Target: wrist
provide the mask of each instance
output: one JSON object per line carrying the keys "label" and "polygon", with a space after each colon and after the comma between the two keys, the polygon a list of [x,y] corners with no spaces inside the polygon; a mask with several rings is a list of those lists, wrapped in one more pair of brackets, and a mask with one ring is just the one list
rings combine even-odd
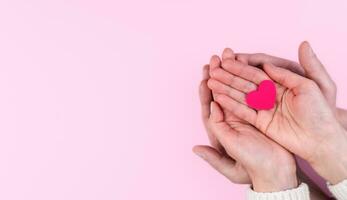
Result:
{"label": "wrist", "polygon": [[311,166],[315,169],[317,173],[321,176],[327,181],[332,184],[336,184],[347,178],[347,134],[341,126],[341,130],[336,133],[338,134],[331,134],[333,135],[321,144],[316,157],[312,162],[310,162]]}
{"label": "wrist", "polygon": [[275,192],[287,190],[292,189],[298,187],[298,181],[296,173],[296,169],[286,169],[286,166],[282,167],[282,169],[280,169],[277,164],[277,169],[260,171],[260,173],[253,176],[251,174],[252,178],[252,180],[253,190],[257,192]]}

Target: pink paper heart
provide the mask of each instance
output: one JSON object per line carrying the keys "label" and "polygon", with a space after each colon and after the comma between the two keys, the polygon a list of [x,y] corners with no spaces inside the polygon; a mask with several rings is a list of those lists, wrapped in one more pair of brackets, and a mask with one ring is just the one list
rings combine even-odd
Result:
{"label": "pink paper heart", "polygon": [[275,104],[276,96],[276,88],[274,82],[270,80],[264,80],[259,84],[258,89],[247,94],[246,99],[248,106],[257,110],[269,110],[273,108]]}

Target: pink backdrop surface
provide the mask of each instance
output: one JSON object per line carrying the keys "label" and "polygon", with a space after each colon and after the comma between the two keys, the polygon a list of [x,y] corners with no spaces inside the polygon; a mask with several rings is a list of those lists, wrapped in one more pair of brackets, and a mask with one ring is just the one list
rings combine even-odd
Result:
{"label": "pink backdrop surface", "polygon": [[0,5],[0,199],[9,200],[76,200],[136,200],[140,199],[161,200],[193,199],[206,200],[244,199],[244,186],[238,186],[229,182],[191,152],[192,145],[208,143],[201,121],[197,87],[201,78],[201,69],[212,54],[218,54],[227,46],[241,52],[263,52],[297,60],[297,47],[302,40],[309,40],[339,86],[338,102],[340,106],[347,106],[346,74],[347,18],[347,1],[294,0],[285,2],[274,0],[259,1],[239,0],[208,1],[188,0],[164,1],[74,0],[68,1],[20,0],[1,0]]}

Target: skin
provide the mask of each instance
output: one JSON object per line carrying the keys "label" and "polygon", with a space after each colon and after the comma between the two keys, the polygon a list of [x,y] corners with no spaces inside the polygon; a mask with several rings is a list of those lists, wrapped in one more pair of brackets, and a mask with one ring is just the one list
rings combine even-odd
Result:
{"label": "skin", "polygon": [[[267,136],[292,152],[307,160],[316,171],[319,174],[332,184],[336,184],[347,177],[347,157],[340,152],[347,150],[347,136],[345,131],[337,119],[338,115],[332,108],[331,102],[336,100],[326,100],[321,91],[322,89],[313,81],[296,74],[286,69],[279,68],[271,64],[264,64],[264,71],[236,60],[228,59],[222,62],[223,70],[223,76],[227,76],[239,77],[228,81],[213,74],[208,82],[209,88],[219,94],[215,99],[224,109],[228,110],[238,117],[253,125]],[[246,94],[251,91],[249,85],[255,84],[258,85],[261,81],[273,79],[276,83],[277,92],[276,107],[270,110],[255,111],[247,106],[244,99]],[[307,53],[309,57],[316,57],[310,48]]]}
{"label": "skin", "polygon": [[[204,145],[198,145],[193,148],[193,150],[196,154],[202,158],[221,174],[231,181],[238,184],[251,184],[251,181],[246,171],[243,167],[228,156],[224,149],[221,151],[216,148]],[[212,99],[212,95],[211,91],[207,86],[207,81],[209,77],[208,70],[209,66],[205,64],[203,72],[203,80],[201,81],[199,93],[200,94],[200,98],[202,114],[202,118],[207,131],[210,140],[212,137],[211,144],[216,144],[217,140],[214,135],[213,131],[210,127],[209,123],[210,113],[210,107]],[[319,190],[315,185],[312,185],[309,179],[298,169],[298,175],[301,181],[309,184],[310,188],[310,198],[314,200],[319,200],[328,199]],[[218,144],[219,147],[223,147],[219,143]]]}
{"label": "skin", "polygon": [[[323,64],[322,64],[314,53],[312,54],[312,49],[307,41],[301,43],[299,47],[298,56],[300,64],[296,62],[281,58],[261,53],[250,54],[240,53],[234,54],[232,50],[228,48],[225,49],[222,56],[223,60],[227,58],[232,58],[237,60],[245,64],[257,67],[262,68],[265,63],[270,63],[277,66],[294,72],[300,75],[305,76],[310,79],[317,83],[323,94],[334,111],[343,127],[347,128],[347,111],[343,109],[336,107],[336,96],[337,90],[336,85],[327,72]],[[218,56],[213,56],[218,58],[210,61],[210,65],[213,68],[219,67],[220,63]],[[214,140],[213,146],[218,146],[218,142]],[[209,134],[210,141],[213,142],[213,137]],[[205,96],[208,97],[207,93]],[[213,95],[218,95],[214,93]]]}
{"label": "skin", "polygon": [[[216,169],[232,181],[239,183],[248,183],[252,182],[254,190],[260,192],[269,192],[285,190],[297,187],[298,183],[296,176],[296,168],[293,156],[285,149],[276,143],[270,140],[262,134],[256,128],[234,116],[229,112],[224,113],[216,103],[211,101],[212,97],[207,85],[206,80],[208,77],[208,67],[204,67],[204,80],[201,85],[200,90],[200,94],[203,111],[203,118],[211,140],[211,133],[215,133],[211,143],[219,147],[216,141],[221,141],[222,146],[226,149],[220,152],[211,147],[205,146],[196,146],[193,150],[212,165]],[[276,169],[278,165],[287,166],[280,170]],[[235,136],[234,140],[230,138],[232,132]],[[213,57],[210,62],[213,64]],[[210,113],[210,104],[212,109]],[[232,160],[229,155],[233,158]],[[267,162],[262,161],[267,160]]]}
{"label": "skin", "polygon": [[233,159],[226,153],[224,149],[215,136],[215,135],[211,128],[209,121],[211,108],[210,107],[212,100],[212,95],[211,91],[207,86],[207,82],[209,78],[209,66],[205,64],[203,71],[203,79],[201,82],[199,92],[202,111],[202,119],[210,141],[212,147],[206,146],[196,146],[192,149],[196,154],[203,158],[208,162],[218,171],[230,180],[235,183],[240,184],[250,184],[251,182],[250,178],[247,172],[241,164]]}
{"label": "skin", "polygon": [[[195,146],[193,151],[205,160],[214,168],[226,177],[231,181],[235,183],[251,183],[249,176],[245,169],[236,161],[228,156],[223,148],[215,137],[215,135],[209,126],[210,104],[213,98],[210,90],[207,86],[207,80],[209,77],[209,65],[205,65],[203,72],[203,80],[201,81],[199,93],[201,102],[202,114],[202,118],[210,140],[212,147],[206,146]],[[284,59],[266,55],[264,54],[236,54],[236,58],[242,60],[247,63],[249,62],[254,64],[255,66],[259,65],[263,62],[268,61],[274,62],[275,64],[279,64],[283,67],[295,69],[296,66],[296,70],[302,73],[303,69],[298,67],[299,65],[293,62]],[[299,171],[298,172],[301,180],[309,184],[311,193],[311,199],[327,199],[315,186],[311,184],[310,180],[303,174]],[[215,56],[211,58],[210,64],[211,68],[216,68],[220,66],[220,62],[219,57]],[[228,58],[235,58],[235,57],[231,49],[225,49],[223,53],[222,58],[224,60]],[[217,95],[216,93],[213,95]]]}
{"label": "skin", "polygon": [[[320,89],[323,94],[330,105],[341,125],[346,129],[347,127],[347,114],[346,110],[336,107],[336,96],[337,90],[336,85],[332,79],[327,72],[327,71],[316,55],[311,53],[312,49],[307,41],[301,43],[299,47],[298,56],[299,63],[289,60],[261,53],[250,54],[240,53],[236,54],[236,59],[244,63],[257,67],[261,69],[265,63],[271,63],[279,67],[284,68],[306,77],[316,82]],[[310,179],[303,181],[309,184],[312,195],[314,194],[312,191],[318,190],[317,191],[321,192],[319,188]],[[299,173],[300,179],[304,179],[303,178],[304,173]],[[300,168],[297,169],[300,171]]]}
{"label": "skin", "polygon": [[338,108],[337,113],[338,118],[345,129],[347,129],[347,111],[343,109],[339,109]]}
{"label": "skin", "polygon": [[285,59],[261,53],[251,54],[240,53],[236,54],[236,59],[241,62],[245,64],[262,68],[265,63],[270,63],[274,65],[282,68],[287,69],[298,74],[306,77],[314,81],[318,86],[336,115],[338,119],[342,125],[346,130],[347,126],[347,111],[341,108],[336,108],[336,100],[337,88],[335,83],[329,75],[326,70],[324,66],[313,51],[308,42],[305,41],[300,44],[298,54],[299,63]]}

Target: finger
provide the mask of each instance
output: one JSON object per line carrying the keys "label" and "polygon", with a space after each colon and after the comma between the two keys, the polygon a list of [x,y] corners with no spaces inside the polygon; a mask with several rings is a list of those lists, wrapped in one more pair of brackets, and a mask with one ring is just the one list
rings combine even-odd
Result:
{"label": "finger", "polygon": [[221,154],[215,149],[211,147],[207,146],[200,145],[193,147],[193,152],[203,159],[208,163],[215,169],[220,173],[226,177],[231,181],[235,183],[242,183],[247,181],[247,174],[243,173],[240,174],[238,170],[235,167],[235,161],[228,157]]}
{"label": "finger", "polygon": [[211,107],[210,124],[211,129],[213,132],[218,141],[220,142],[223,147],[225,147],[228,152],[230,156],[234,156],[231,154],[234,153],[236,149],[235,148],[237,141],[237,132],[230,127],[224,120],[224,114],[221,108],[217,102],[212,101],[211,103]]}
{"label": "finger", "polygon": [[299,61],[301,65],[302,65],[306,72],[306,76],[310,79],[316,82],[319,87],[331,105],[335,107],[336,101],[336,86],[334,82],[328,73],[323,65],[317,57],[315,53],[313,51],[309,43],[305,41],[306,42],[302,42],[299,48]]}
{"label": "finger", "polygon": [[261,70],[255,67],[250,66],[242,63],[238,61],[226,60],[226,61],[222,63],[222,67],[227,71],[246,80],[248,80],[256,84],[259,84],[261,81],[269,79],[269,77]]}
{"label": "finger", "polygon": [[204,65],[202,73],[203,73],[202,76],[203,76],[203,80],[206,80],[210,78],[209,74],[209,70],[210,66],[208,65]]}
{"label": "finger", "polygon": [[221,68],[220,68],[213,70],[211,73],[211,77],[227,85],[240,91],[244,93],[248,93],[256,89],[257,88],[256,84],[252,83],[252,82],[239,77],[232,74],[226,71]]}
{"label": "finger", "polygon": [[[246,94],[229,86],[217,80],[211,79],[209,79],[208,84],[208,86],[211,90],[219,95],[222,94],[227,95],[232,98],[238,102],[246,105]],[[216,98],[218,98],[217,96]]]}
{"label": "finger", "polygon": [[305,73],[304,69],[296,62],[289,60],[269,55],[263,53],[247,54],[243,53],[239,53],[235,55],[237,60],[241,60],[246,63],[252,66],[257,66],[255,67],[263,68],[264,63],[270,63],[276,66],[287,69],[295,73],[302,75],[306,74]]}
{"label": "finger", "polygon": [[205,65],[203,71],[203,79],[201,82],[199,90],[200,102],[201,103],[202,117],[205,123],[205,121],[207,121],[210,115],[210,104],[212,100],[212,96],[211,91],[208,87],[207,85],[207,81],[209,77],[209,66],[207,65]]}
{"label": "finger", "polygon": [[224,151],[224,149],[218,141],[208,126],[208,122],[210,115],[210,109],[211,111],[210,105],[212,101],[213,100],[211,91],[208,87],[207,85],[207,81],[209,77],[209,65],[205,65],[203,69],[203,79],[201,82],[199,90],[200,99],[202,115],[203,122],[206,129],[209,140],[212,146],[222,152]]}
{"label": "finger", "polygon": [[235,55],[232,49],[228,48],[225,48],[222,54],[222,59],[223,61],[227,59],[231,59],[233,60],[235,59]]}
{"label": "finger", "polygon": [[238,102],[230,97],[226,95],[221,94],[220,96],[219,94],[215,101],[219,103],[222,107],[228,110],[234,114],[234,115],[243,120],[244,120],[253,125],[256,125],[257,112],[254,110],[245,105]]}
{"label": "finger", "polygon": [[221,61],[219,57],[220,56],[214,55],[210,58],[210,64],[209,62],[210,68],[210,72],[217,68],[219,68],[221,64]]}
{"label": "finger", "polygon": [[210,118],[212,121],[212,122],[216,123],[223,122],[224,116],[223,112],[220,108],[217,103],[212,101],[210,106],[211,108],[211,113]]}
{"label": "finger", "polygon": [[[238,53],[236,54],[235,55],[235,60],[239,61],[240,62],[247,65],[249,64],[248,61],[249,56],[247,56],[251,54],[242,54]],[[252,65],[256,67],[258,66],[256,65]]]}
{"label": "finger", "polygon": [[290,89],[296,90],[296,91],[307,84],[309,80],[288,70],[281,68],[275,66],[271,64],[265,64],[264,67],[265,72],[269,75],[270,78],[281,85],[282,85]]}
{"label": "finger", "polygon": [[[213,55],[210,60],[210,64],[209,73],[211,74],[212,71],[218,68],[220,68],[221,62],[220,58],[217,55]],[[219,95],[217,94],[213,92],[212,93],[213,100],[215,97]]]}

